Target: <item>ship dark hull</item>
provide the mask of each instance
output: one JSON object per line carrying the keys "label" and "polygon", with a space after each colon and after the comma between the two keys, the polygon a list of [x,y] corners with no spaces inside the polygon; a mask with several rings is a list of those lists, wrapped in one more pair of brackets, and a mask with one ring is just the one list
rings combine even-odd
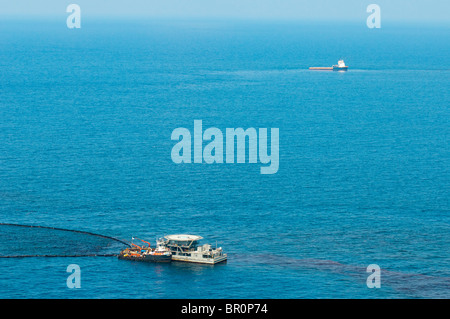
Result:
{"label": "ship dark hull", "polygon": [[333,71],[346,71],[348,70],[348,66],[343,67],[333,66]]}
{"label": "ship dark hull", "polygon": [[145,255],[141,257],[142,256],[134,256],[128,255],[126,256],[122,254],[118,256],[119,259],[126,260],[136,261],[147,262],[160,263],[164,263],[171,262],[172,260],[172,256],[170,255]]}
{"label": "ship dark hull", "polygon": [[342,67],[335,66],[331,67],[310,67],[309,70],[318,71],[346,71],[348,70],[348,66]]}

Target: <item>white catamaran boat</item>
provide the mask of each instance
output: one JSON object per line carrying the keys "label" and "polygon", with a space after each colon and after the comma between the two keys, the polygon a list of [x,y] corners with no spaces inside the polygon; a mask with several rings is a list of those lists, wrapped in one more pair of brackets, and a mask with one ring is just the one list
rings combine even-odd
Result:
{"label": "white catamaran boat", "polygon": [[221,247],[213,249],[209,244],[200,245],[199,242],[202,238],[201,236],[182,234],[170,235],[164,237],[165,239],[164,245],[172,252],[172,261],[180,261],[197,263],[214,264],[226,261],[228,255],[224,253]]}

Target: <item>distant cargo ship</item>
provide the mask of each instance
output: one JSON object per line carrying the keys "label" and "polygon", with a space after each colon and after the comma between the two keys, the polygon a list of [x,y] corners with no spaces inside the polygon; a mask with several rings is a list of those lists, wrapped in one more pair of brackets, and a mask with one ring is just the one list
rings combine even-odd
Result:
{"label": "distant cargo ship", "polygon": [[310,67],[309,70],[328,71],[346,71],[348,70],[348,66],[346,66],[344,60],[339,60],[337,65],[333,65],[332,67]]}

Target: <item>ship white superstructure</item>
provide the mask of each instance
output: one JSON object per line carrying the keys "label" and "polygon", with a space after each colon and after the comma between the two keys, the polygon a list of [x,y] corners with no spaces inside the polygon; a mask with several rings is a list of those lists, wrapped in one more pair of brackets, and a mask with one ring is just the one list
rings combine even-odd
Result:
{"label": "ship white superstructure", "polygon": [[214,264],[226,261],[228,255],[224,253],[221,247],[212,248],[209,244],[200,245],[199,241],[204,238],[200,236],[183,234],[178,234],[176,235],[169,235],[164,237],[165,239],[164,245],[172,251],[172,261],[180,261],[196,263]]}

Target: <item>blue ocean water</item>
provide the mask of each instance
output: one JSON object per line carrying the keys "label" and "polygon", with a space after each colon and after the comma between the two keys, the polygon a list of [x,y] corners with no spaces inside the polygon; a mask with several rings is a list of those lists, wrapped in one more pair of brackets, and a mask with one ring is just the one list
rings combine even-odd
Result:
{"label": "blue ocean water", "polygon": [[[0,259],[0,298],[450,298],[450,171],[449,86],[450,26],[385,25],[380,29],[368,29],[365,24],[299,23],[228,21],[137,21],[84,19],[81,30],[67,29],[64,20],[54,22],[1,20],[0,26],[0,222],[38,225],[83,230],[130,240],[132,236],[150,239],[173,233],[191,233],[203,236],[207,242],[220,244],[229,255],[228,263],[214,266],[173,263],[168,265],[134,263],[106,257]],[[279,172],[272,175],[260,175],[261,164],[173,164],[171,132],[178,127],[193,129],[194,120],[203,120],[203,128],[280,128]],[[368,289],[366,267],[372,263],[381,266],[381,289]],[[81,269],[81,289],[69,289],[66,285],[68,264],[78,264]],[[308,71],[308,66],[330,66],[342,57],[351,68],[346,73]],[[0,245],[15,250],[9,241]]]}

